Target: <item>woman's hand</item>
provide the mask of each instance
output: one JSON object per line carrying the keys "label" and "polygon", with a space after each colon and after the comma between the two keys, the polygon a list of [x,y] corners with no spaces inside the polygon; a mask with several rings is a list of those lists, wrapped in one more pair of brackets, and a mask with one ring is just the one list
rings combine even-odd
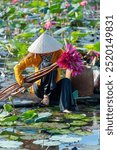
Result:
{"label": "woman's hand", "polygon": [[67,68],[65,77],[69,79],[71,79],[71,72],[72,74],[71,70],[68,70]]}
{"label": "woman's hand", "polygon": [[43,104],[47,106],[48,104],[49,106],[49,99],[48,95],[44,95],[44,97],[42,101]]}

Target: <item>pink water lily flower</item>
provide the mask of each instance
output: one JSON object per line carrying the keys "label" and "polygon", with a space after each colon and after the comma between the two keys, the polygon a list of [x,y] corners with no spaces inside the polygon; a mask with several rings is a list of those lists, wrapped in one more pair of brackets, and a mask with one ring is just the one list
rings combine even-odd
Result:
{"label": "pink water lily flower", "polygon": [[60,68],[68,69],[69,70],[72,72],[72,76],[75,76],[81,73],[82,72],[84,67],[83,66],[83,61],[82,61],[80,53],[76,50],[76,46],[75,48],[72,44],[68,44],[65,46],[65,50],[59,59],[58,59],[57,63]]}
{"label": "pink water lily flower", "polygon": [[52,26],[56,24],[54,21],[47,21],[44,26],[47,30],[51,28]]}
{"label": "pink water lily flower", "polygon": [[66,3],[65,7],[68,8],[70,7],[70,4],[68,3]]}
{"label": "pink water lily flower", "polygon": [[88,3],[89,2],[85,0],[79,3],[81,7],[82,6],[86,6]]}
{"label": "pink water lily flower", "polygon": [[20,1],[18,0],[12,0],[12,3],[15,4]]}

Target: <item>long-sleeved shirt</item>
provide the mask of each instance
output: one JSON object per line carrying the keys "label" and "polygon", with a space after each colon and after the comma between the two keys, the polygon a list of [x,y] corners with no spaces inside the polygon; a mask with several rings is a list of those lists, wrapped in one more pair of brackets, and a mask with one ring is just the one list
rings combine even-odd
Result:
{"label": "long-sleeved shirt", "polygon": [[[39,69],[39,65],[41,64],[42,60],[41,55],[39,54],[30,53],[22,59],[14,68],[15,77],[18,84],[21,85],[23,84],[24,80],[22,73],[23,71],[24,70],[28,67],[33,67],[35,68],[35,72],[37,72]],[[59,50],[55,52],[54,52],[52,56],[51,63],[52,64],[58,60],[58,59],[61,55],[63,51],[64,50]],[[58,73],[56,81],[59,81],[60,79],[60,68],[58,68]],[[40,84],[41,81],[39,80],[35,83]]]}

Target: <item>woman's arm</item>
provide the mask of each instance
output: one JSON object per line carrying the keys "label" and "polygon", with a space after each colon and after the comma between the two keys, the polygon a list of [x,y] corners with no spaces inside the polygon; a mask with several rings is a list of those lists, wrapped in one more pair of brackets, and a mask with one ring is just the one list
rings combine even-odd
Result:
{"label": "woman's arm", "polygon": [[22,74],[23,70],[24,70],[28,67],[32,66],[33,64],[33,54],[30,54],[30,53],[25,57],[14,67],[14,71],[16,80],[19,85],[22,85],[24,81],[24,78]]}

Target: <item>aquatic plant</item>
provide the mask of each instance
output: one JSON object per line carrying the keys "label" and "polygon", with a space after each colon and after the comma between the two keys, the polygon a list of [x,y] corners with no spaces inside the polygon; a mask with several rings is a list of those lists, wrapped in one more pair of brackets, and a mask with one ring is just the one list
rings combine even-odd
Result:
{"label": "aquatic plant", "polygon": [[68,44],[65,46],[65,50],[62,55],[58,60],[57,63],[61,69],[62,68],[67,69],[71,71],[72,72],[72,76],[76,76],[76,75],[81,73],[83,70],[83,60],[82,62],[80,53],[76,50],[76,46],[75,48],[72,44]]}

